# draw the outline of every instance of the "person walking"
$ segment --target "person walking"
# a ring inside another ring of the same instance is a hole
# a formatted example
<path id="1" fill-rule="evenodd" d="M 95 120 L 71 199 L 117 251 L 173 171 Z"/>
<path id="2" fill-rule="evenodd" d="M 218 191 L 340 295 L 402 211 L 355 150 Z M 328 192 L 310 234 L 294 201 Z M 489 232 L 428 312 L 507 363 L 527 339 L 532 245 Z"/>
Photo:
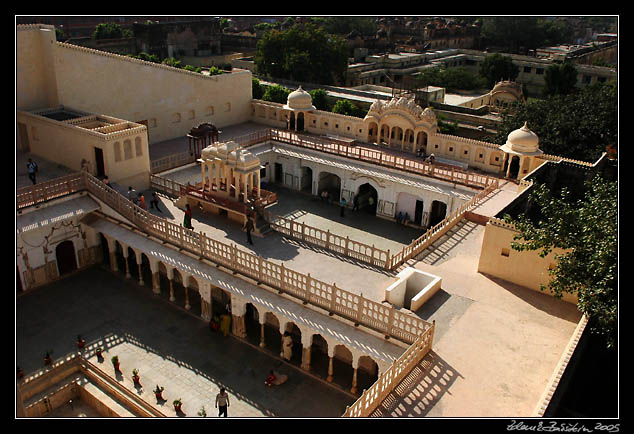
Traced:
<path id="1" fill-rule="evenodd" d="M 36 163 L 30 158 L 29 157 L 27 165 L 26 163 L 29 178 L 32 182 L 34 186 L 36 183 L 36 175 L 39 169 L 37 163 Z"/>
<path id="2" fill-rule="evenodd" d="M 247 236 L 247 240 L 250 245 L 254 244 L 251 237 L 251 232 L 253 231 L 254 227 L 253 220 L 249 217 L 247 217 L 247 221 L 246 221 L 245 225 Z"/>
<path id="3" fill-rule="evenodd" d="M 193 227 L 191 223 L 192 219 L 192 212 L 189 204 L 186 204 L 186 208 L 184 216 L 183 226 L 189 229 L 193 229 Z"/>
<path id="4" fill-rule="evenodd" d="M 134 203 L 136 203 L 136 192 L 131 185 L 128 187 L 127 196 L 128 200 L 129 200 Z"/>
<path id="5" fill-rule="evenodd" d="M 353 201 L 353 212 L 358 211 L 359 207 L 359 198 L 358 194 L 354 196 Z"/>
<path id="6" fill-rule="evenodd" d="M 147 210 L 147 207 L 144 196 L 142 193 L 139 193 L 138 198 L 138 203 L 141 208 L 145 210 Z"/>
<path id="7" fill-rule="evenodd" d="M 224 387 L 220 389 L 220 393 L 218 393 L 216 397 L 215 406 L 219 411 L 218 417 L 222 416 L 227 417 L 227 411 L 230 404 L 229 400 L 229 396 L 226 392 Z"/>
<path id="8" fill-rule="evenodd" d="M 341 217 L 345 217 L 344 212 L 346 204 L 346 202 L 345 198 L 341 198 L 340 203 L 340 207 L 341 207 L 340 211 L 340 215 Z"/>
<path id="9" fill-rule="evenodd" d="M 227 337 L 230 331 L 231 323 L 231 316 L 227 313 L 223 313 L 220 318 L 220 329 L 224 337 Z"/>
<path id="10" fill-rule="evenodd" d="M 156 192 L 152 192 L 152 198 L 150 202 L 150 208 L 152 209 L 156 208 L 156 210 L 162 213 L 161 209 L 159 208 L 158 201 L 158 197 Z"/>

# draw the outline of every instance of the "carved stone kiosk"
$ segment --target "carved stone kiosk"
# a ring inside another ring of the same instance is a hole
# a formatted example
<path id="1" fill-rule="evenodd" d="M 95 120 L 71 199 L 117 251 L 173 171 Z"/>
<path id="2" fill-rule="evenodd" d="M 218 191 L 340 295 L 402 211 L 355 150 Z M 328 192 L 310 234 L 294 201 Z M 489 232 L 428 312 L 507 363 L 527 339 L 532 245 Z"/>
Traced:
<path id="1" fill-rule="evenodd" d="M 183 195 L 176 202 L 177 206 L 184 208 L 186 203 L 213 214 L 220 215 L 226 215 L 230 219 L 244 224 L 249 216 L 255 217 L 256 207 L 262 207 L 270 205 L 276 202 L 276 195 L 260 190 L 260 160 L 254 155 L 233 141 L 222 143 L 210 145 L 201 150 L 201 158 L 197 160 L 201 166 L 201 182 L 195 185 L 189 185 Z"/>

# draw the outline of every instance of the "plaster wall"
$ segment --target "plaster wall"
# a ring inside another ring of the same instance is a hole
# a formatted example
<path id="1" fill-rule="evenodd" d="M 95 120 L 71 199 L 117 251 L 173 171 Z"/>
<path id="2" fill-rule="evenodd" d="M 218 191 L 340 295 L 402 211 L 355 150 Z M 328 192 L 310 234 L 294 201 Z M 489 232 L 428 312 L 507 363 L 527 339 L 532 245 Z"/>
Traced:
<path id="1" fill-rule="evenodd" d="M 546 285 L 550 279 L 548 269 L 556 264 L 555 255 L 565 253 L 560 249 L 556 249 L 544 258 L 540 257 L 538 251 L 531 251 L 521 252 L 511 249 L 511 243 L 517 232 L 503 222 L 496 219 L 491 219 L 485 229 L 478 266 L 478 272 L 540 292 L 540 284 Z M 564 294 L 563 300 L 572 303 L 577 303 L 577 295 Z"/>
<path id="2" fill-rule="evenodd" d="M 191 72 L 117 55 L 58 42 L 54 49 L 54 67 L 57 73 L 57 86 L 60 103 L 94 113 L 100 113 L 147 124 L 150 144 L 186 135 L 194 127 L 206 121 L 219 127 L 245 122 L 250 119 L 251 85 L 251 73 L 246 71 L 210 76 Z"/>
<path id="3" fill-rule="evenodd" d="M 54 26 L 42 25 L 17 26 L 16 37 L 16 109 L 28 110 L 58 105 L 55 69 L 51 67 L 53 49 L 56 43 Z"/>

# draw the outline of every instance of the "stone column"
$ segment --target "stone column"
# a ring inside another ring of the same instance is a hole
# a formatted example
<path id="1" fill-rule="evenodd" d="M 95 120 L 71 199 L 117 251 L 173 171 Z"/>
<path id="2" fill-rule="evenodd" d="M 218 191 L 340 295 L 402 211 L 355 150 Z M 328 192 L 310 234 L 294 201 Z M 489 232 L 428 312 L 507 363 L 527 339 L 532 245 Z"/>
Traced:
<path id="1" fill-rule="evenodd" d="M 211 313 L 211 284 L 203 281 L 199 286 L 199 290 L 201 301 L 201 317 L 206 321 L 210 321 L 212 316 Z"/>
<path id="2" fill-rule="evenodd" d="M 183 285 L 185 292 L 185 309 L 190 311 L 191 307 L 189 303 L 189 298 L 188 291 L 189 281 L 190 275 L 184 273 L 183 278 Z"/>
<path id="3" fill-rule="evenodd" d="M 160 281 L 159 266 L 159 262 L 150 258 L 150 266 L 152 273 L 152 289 L 155 294 L 160 294 Z"/>
<path id="4" fill-rule="evenodd" d="M 232 329 L 233 334 L 241 338 L 247 338 L 245 322 L 246 310 L 246 303 L 237 297 L 236 298 L 232 293 L 231 298 Z"/>
<path id="5" fill-rule="evenodd" d="M 138 272 L 139 276 L 139 280 L 138 282 L 139 286 L 144 286 L 144 284 L 142 272 L 142 252 L 137 252 L 135 249 L 135 256 L 137 264 Z"/>
<path id="6" fill-rule="evenodd" d="M 118 265 L 116 255 L 116 241 L 108 237 L 106 239 L 109 252 L 110 264 L 111 271 L 116 272 L 118 272 Z"/>
<path id="7" fill-rule="evenodd" d="M 128 246 L 122 244 L 122 248 L 123 256 L 125 260 L 125 275 L 127 279 L 131 279 L 131 276 L 129 268 L 128 257 Z"/>
<path id="8" fill-rule="evenodd" d="M 352 365 L 353 369 L 352 386 L 350 390 L 351 394 L 356 394 L 357 392 L 357 382 L 358 362 L 358 357 L 355 357 L 353 353 L 353 358 Z"/>
<path id="9" fill-rule="evenodd" d="M 167 270 L 167 277 L 169 281 L 169 291 L 170 295 L 169 299 L 172 303 L 173 302 L 175 301 L 173 285 L 173 279 L 174 277 L 173 272 L 173 268 L 169 267 Z"/>
<path id="10" fill-rule="evenodd" d="M 264 348 L 265 346 L 265 337 L 264 333 L 265 327 L 265 317 L 266 312 L 262 312 L 258 311 L 258 319 L 260 324 L 261 330 L 261 337 L 259 347 Z"/>
<path id="11" fill-rule="evenodd" d="M 333 365 L 334 353 L 335 347 L 329 343 L 328 348 L 328 352 L 329 362 L 328 371 L 327 382 L 332 382 L 333 380 L 333 373 L 334 373 L 333 369 Z"/>

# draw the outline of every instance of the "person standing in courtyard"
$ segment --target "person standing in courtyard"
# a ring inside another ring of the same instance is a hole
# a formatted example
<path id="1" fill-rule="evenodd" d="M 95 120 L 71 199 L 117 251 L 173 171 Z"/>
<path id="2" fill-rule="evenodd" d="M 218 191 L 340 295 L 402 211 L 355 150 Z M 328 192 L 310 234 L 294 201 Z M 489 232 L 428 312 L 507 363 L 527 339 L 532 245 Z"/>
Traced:
<path id="1" fill-rule="evenodd" d="M 219 409 L 218 417 L 222 416 L 227 417 L 228 405 L 230 407 L 229 396 L 226 392 L 224 387 L 220 389 L 220 393 L 216 396 L 215 407 Z"/>
<path id="2" fill-rule="evenodd" d="M 353 201 L 353 212 L 354 212 L 358 211 L 359 207 L 359 198 L 358 194 L 354 196 Z"/>
<path id="3" fill-rule="evenodd" d="M 189 229 L 193 229 L 193 227 L 191 223 L 192 219 L 192 212 L 189 204 L 186 204 L 186 208 L 184 218 L 183 225 L 184 227 Z"/>
<path id="4" fill-rule="evenodd" d="M 27 165 L 28 176 L 34 186 L 36 183 L 36 174 L 38 171 L 38 165 L 30 158 L 29 157 Z"/>
<path id="5" fill-rule="evenodd" d="M 289 332 L 285 331 L 283 336 L 282 345 L 282 356 L 285 360 L 290 361 L 292 356 L 292 347 L 293 343 L 292 338 Z"/>
<path id="6" fill-rule="evenodd" d="M 340 211 L 340 215 L 341 217 L 345 217 L 344 212 L 346 204 L 346 202 L 345 198 L 342 197 L 340 201 L 340 207 L 341 207 Z"/>
<path id="7" fill-rule="evenodd" d="M 245 224 L 245 227 L 247 235 L 247 240 L 250 245 L 254 244 L 251 237 L 251 233 L 254 229 L 254 227 L 253 220 L 249 217 L 247 217 L 247 220 Z"/>

